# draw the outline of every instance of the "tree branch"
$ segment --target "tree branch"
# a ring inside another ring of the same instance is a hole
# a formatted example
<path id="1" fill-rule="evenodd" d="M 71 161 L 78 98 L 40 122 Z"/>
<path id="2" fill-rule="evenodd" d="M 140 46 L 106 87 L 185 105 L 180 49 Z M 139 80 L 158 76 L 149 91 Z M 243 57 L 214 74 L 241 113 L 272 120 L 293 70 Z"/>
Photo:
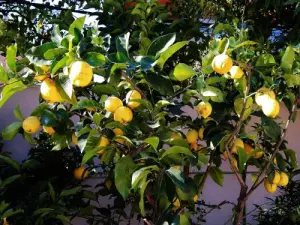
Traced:
<path id="1" fill-rule="evenodd" d="M 293 115 L 296 111 L 297 107 L 297 99 L 293 104 L 291 112 L 283 130 L 283 132 L 280 139 L 276 145 L 272 155 L 270 159 L 263 169 L 261 171 L 256 180 L 252 186 L 249 191 L 246 195 L 246 198 L 250 196 L 257 187 L 264 181 L 265 177 L 264 177 L 266 172 L 270 166 L 273 161 L 275 157 L 277 152 L 278 152 L 280 147 L 284 140 L 286 136 L 287 132 L 290 122 L 292 119 Z"/>
<path id="2" fill-rule="evenodd" d="M 129 83 L 133 86 L 135 90 L 139 91 L 142 96 L 143 99 L 147 99 L 147 98 L 144 92 L 132 82 L 130 78 L 123 72 L 122 73 L 122 77 Z"/>

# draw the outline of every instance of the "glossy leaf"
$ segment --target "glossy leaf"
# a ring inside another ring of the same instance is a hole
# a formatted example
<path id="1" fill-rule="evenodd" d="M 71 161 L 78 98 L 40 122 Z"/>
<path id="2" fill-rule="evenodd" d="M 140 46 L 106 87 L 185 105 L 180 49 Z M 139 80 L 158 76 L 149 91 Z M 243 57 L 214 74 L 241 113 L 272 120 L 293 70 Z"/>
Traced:
<path id="1" fill-rule="evenodd" d="M 178 146 L 174 146 L 170 148 L 165 151 L 162 155 L 160 159 L 162 160 L 165 157 L 172 154 L 182 154 L 193 157 L 195 158 L 195 157 L 191 151 L 187 148 Z"/>
<path id="2" fill-rule="evenodd" d="M 238 98 L 236 99 L 235 99 L 234 103 L 234 107 L 235 111 L 239 117 L 242 112 L 244 103 L 244 98 Z M 246 108 L 244 113 L 243 120 L 247 119 L 247 117 L 251 114 L 252 110 L 253 99 L 250 97 L 248 97 L 246 101 L 246 106 L 245 106 Z"/>
<path id="3" fill-rule="evenodd" d="M 7 48 L 6 57 L 6 63 L 8 67 L 12 72 L 16 72 L 16 63 L 17 49 L 17 45 L 12 45 Z"/>
<path id="4" fill-rule="evenodd" d="M 104 65 L 106 60 L 104 55 L 100 54 L 102 53 L 93 52 L 89 52 L 84 55 L 83 60 L 90 64 L 90 65 L 95 67 L 99 67 Z"/>
<path id="5" fill-rule="evenodd" d="M 145 73 L 145 78 L 152 88 L 156 90 L 162 94 L 163 95 L 173 95 L 174 93 L 173 85 L 172 84 L 171 80 L 165 78 L 155 73 L 147 73 L 146 75 Z"/>
<path id="6" fill-rule="evenodd" d="M 150 137 L 144 140 L 144 142 L 150 144 L 156 151 L 159 143 L 159 138 L 154 136 L 152 137 Z"/>
<path id="7" fill-rule="evenodd" d="M 5 86 L 2 91 L 0 97 L 0 109 L 8 99 L 13 95 L 18 92 L 25 90 L 28 87 L 21 81 L 17 81 L 16 79 L 12 79 L 8 82 L 10 83 L 6 85 Z"/>
<path id="8" fill-rule="evenodd" d="M 224 177 L 224 173 L 217 167 L 213 166 L 209 168 L 209 173 L 213 181 L 219 185 L 220 186 L 224 185 L 223 184 Z"/>
<path id="9" fill-rule="evenodd" d="M 78 29 L 80 31 L 82 30 L 85 20 L 85 16 L 81 17 L 80 17 L 75 20 L 70 26 L 69 28 L 69 32 L 72 36 L 73 35 L 75 34 L 75 31 L 73 30 Z"/>
<path id="10" fill-rule="evenodd" d="M 282 56 L 281 63 L 280 67 L 281 67 L 284 73 L 291 73 L 293 65 L 293 64 L 295 57 L 295 53 L 294 49 L 290 46 L 288 46 L 285 51 L 284 55 Z"/>
<path id="11" fill-rule="evenodd" d="M 176 38 L 176 34 L 172 33 L 174 34 L 169 34 L 161 36 L 154 40 L 149 47 L 146 55 L 151 56 L 157 56 L 164 52 L 165 51 L 174 43 Z"/>
<path id="12" fill-rule="evenodd" d="M 18 121 L 16 121 L 12 123 L 6 127 L 2 130 L 2 136 L 4 140 L 12 140 L 17 134 L 22 126 L 22 122 Z"/>
<path id="13" fill-rule="evenodd" d="M 9 78 L 7 72 L 6 71 L 2 65 L 0 65 L 0 82 L 7 82 Z"/>

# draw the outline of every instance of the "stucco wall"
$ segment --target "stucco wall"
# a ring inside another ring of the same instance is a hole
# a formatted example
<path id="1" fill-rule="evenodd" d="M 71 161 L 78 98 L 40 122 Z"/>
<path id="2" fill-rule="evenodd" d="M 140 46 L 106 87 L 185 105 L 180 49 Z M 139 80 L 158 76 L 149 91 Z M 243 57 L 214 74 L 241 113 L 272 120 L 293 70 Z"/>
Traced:
<path id="1" fill-rule="evenodd" d="M 13 113 L 14 107 L 19 103 L 24 116 L 28 116 L 31 112 L 38 104 L 37 100 L 39 95 L 39 87 L 35 86 L 13 96 L 0 110 L 0 129 L 9 124 L 15 120 Z M 202 198 L 209 204 L 218 204 L 224 200 L 236 202 L 239 191 L 239 187 L 238 182 L 234 175 L 228 174 L 225 176 L 223 188 L 216 185 L 212 180 L 208 179 L 204 191 Z M 6 142 L 4 148 L 8 151 L 12 152 L 14 158 L 20 161 L 25 158 L 30 147 L 28 143 L 24 141 L 20 134 L 12 141 Z M 224 224 L 229 219 L 232 214 L 232 205 L 225 205 L 219 210 L 217 209 L 206 217 L 208 225 L 215 225 Z M 287 139 L 289 143 L 289 148 L 296 150 L 298 155 L 300 154 L 299 138 L 298 139 L 300 128 L 300 120 L 297 122 L 291 124 L 288 132 Z M 250 212 L 253 208 L 253 204 L 262 205 L 265 201 L 265 197 L 271 197 L 271 195 L 266 192 L 263 187 L 260 187 L 251 197 L 248 201 L 247 206 L 247 211 Z M 284 119 L 287 119 L 288 111 L 282 107 L 280 116 Z M 74 219 L 74 224 L 82 225 L 86 224 L 80 219 L 76 219 L 76 223 Z M 252 182 L 249 174 L 247 178 L 247 182 L 250 186 Z M 249 224 L 255 224 L 252 220 L 251 216 L 248 216 L 248 220 Z M 228 165 L 224 165 L 223 170 L 230 172 Z M 97 179 L 92 179 L 90 183 L 97 183 Z"/>

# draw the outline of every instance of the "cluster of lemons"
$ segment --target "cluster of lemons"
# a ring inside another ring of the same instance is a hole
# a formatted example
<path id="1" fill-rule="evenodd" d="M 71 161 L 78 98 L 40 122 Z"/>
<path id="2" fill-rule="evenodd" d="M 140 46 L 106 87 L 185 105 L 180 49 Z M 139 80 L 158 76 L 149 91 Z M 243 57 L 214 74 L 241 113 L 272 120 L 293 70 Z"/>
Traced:
<path id="1" fill-rule="evenodd" d="M 197 131 L 198 130 L 192 129 L 188 130 L 187 134 L 186 135 L 186 140 L 189 145 L 190 143 L 190 148 L 193 149 L 198 152 L 199 151 L 204 147 L 202 145 L 197 145 L 198 139 L 200 140 L 203 140 L 204 127 L 203 129 L 203 127 L 201 128 Z"/>
<path id="2" fill-rule="evenodd" d="M 255 96 L 255 100 L 257 104 L 257 105 L 261 107 L 264 114 L 269 117 L 274 118 L 279 114 L 279 112 L 280 108 L 279 103 L 276 99 L 276 97 L 275 93 L 271 90 L 267 88 L 262 88 L 257 91 L 257 92 Z M 244 74 L 243 70 L 238 66 L 233 66 L 233 61 L 228 55 L 222 54 L 220 55 L 215 56 L 212 62 L 212 67 L 215 72 L 222 75 L 229 73 L 231 78 L 233 79 L 237 79 L 241 78 Z"/>
<path id="3" fill-rule="evenodd" d="M 284 172 L 275 171 L 273 179 L 271 183 L 267 177 L 264 181 L 264 186 L 267 192 L 272 193 L 276 192 L 278 184 L 280 186 L 287 186 L 289 179 L 288 175 Z"/>

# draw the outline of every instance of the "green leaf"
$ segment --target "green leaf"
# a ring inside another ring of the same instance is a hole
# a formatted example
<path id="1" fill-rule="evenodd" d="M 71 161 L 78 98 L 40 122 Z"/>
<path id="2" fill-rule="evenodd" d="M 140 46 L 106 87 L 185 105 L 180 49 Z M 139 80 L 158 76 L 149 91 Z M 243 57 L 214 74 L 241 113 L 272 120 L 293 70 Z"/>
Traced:
<path id="1" fill-rule="evenodd" d="M 56 132 L 56 134 L 55 132 L 53 136 L 52 134 L 52 139 L 54 146 L 52 149 L 52 151 L 59 151 L 63 149 L 68 147 L 68 136 L 65 134 L 60 134 Z"/>
<path id="2" fill-rule="evenodd" d="M 178 146 L 174 146 L 170 148 L 165 151 L 160 158 L 161 161 L 164 157 L 165 157 L 172 154 L 182 154 L 193 157 L 194 159 L 195 157 L 191 151 L 190 150 L 190 149 L 184 147 Z"/>
<path id="3" fill-rule="evenodd" d="M 147 51 L 147 54 L 145 55 L 152 56 L 156 56 L 156 57 L 165 51 L 174 43 L 176 39 L 176 35 L 175 33 L 171 33 L 171 34 L 164 35 L 157 38 L 152 42 Z"/>
<path id="4" fill-rule="evenodd" d="M 6 83 L 7 82 L 9 78 L 7 73 L 3 66 L 1 64 L 0 67 L 0 82 L 2 82 Z"/>
<path id="5" fill-rule="evenodd" d="M 104 115 L 100 114 L 102 113 L 97 113 L 97 112 L 93 114 L 93 121 L 98 127 L 100 124 L 100 122 L 103 121 L 101 120 L 105 118 Z"/>
<path id="6" fill-rule="evenodd" d="M 284 149 L 284 152 L 288 160 L 288 162 L 289 160 L 291 165 L 294 169 L 298 168 L 298 163 L 297 156 L 296 152 L 290 149 L 286 149 L 285 151 Z"/>
<path id="7" fill-rule="evenodd" d="M 142 57 L 140 61 L 141 70 L 146 71 L 152 69 L 155 65 L 155 60 L 153 56 L 148 56 L 146 57 Z"/>
<path id="8" fill-rule="evenodd" d="M 19 174 L 17 175 L 15 175 L 11 176 L 4 180 L 0 186 L 4 187 L 8 185 L 21 178 L 21 175 Z"/>
<path id="9" fill-rule="evenodd" d="M 295 53 L 294 49 L 290 46 L 288 46 L 285 51 L 284 55 L 282 56 L 281 63 L 280 67 L 281 67 L 284 73 L 291 73 L 293 65 L 293 64 L 295 57 Z"/>
<path id="10" fill-rule="evenodd" d="M 79 30 L 80 31 L 81 31 L 84 25 L 85 20 L 85 16 L 77 18 L 74 22 L 73 20 L 73 22 L 70 26 L 69 28 L 69 32 L 71 35 L 75 35 L 75 28 Z"/>
<path id="11" fill-rule="evenodd" d="M 139 103 L 150 111 L 154 110 L 153 109 L 153 107 L 150 101 L 143 99 L 133 99 L 129 101 L 132 102 L 139 102 Z"/>
<path id="12" fill-rule="evenodd" d="M 169 169 L 165 171 L 168 177 L 171 179 L 173 183 L 181 189 L 184 190 L 186 185 L 185 186 L 185 181 L 183 172 L 180 170 L 176 168 L 172 167 L 169 168 Z"/>
<path id="13" fill-rule="evenodd" d="M 40 208 L 38 209 L 33 212 L 33 216 L 37 216 L 44 213 L 49 212 L 51 212 L 55 210 L 51 208 Z"/>
<path id="14" fill-rule="evenodd" d="M 198 161 L 199 161 L 205 164 L 208 164 L 209 160 L 208 158 L 204 153 L 198 152 Z"/>
<path id="15" fill-rule="evenodd" d="M 238 158 L 239 156 L 238 164 L 239 162 L 238 167 L 241 174 L 244 171 L 246 164 L 248 158 L 247 155 L 246 151 L 243 148 L 239 147 L 238 148 Z"/>
<path id="16" fill-rule="evenodd" d="M 1 215 L 4 211 L 5 210 L 9 207 L 10 203 L 6 203 L 5 201 L 1 201 L 0 204 L 0 213 Z"/>
<path id="17" fill-rule="evenodd" d="M 53 217 L 65 223 L 71 224 L 71 223 L 70 219 L 66 216 L 62 215 L 57 215 Z"/>
<path id="18" fill-rule="evenodd" d="M 195 75 L 196 75 L 196 72 L 192 69 L 193 68 L 183 63 L 179 63 L 175 68 L 173 73 L 175 78 L 180 81 L 183 81 L 190 78 Z"/>
<path id="19" fill-rule="evenodd" d="M 58 70 L 65 66 L 69 58 L 70 57 L 66 56 L 64 57 L 59 61 L 58 61 L 52 69 L 51 73 L 54 75 Z"/>
<path id="20" fill-rule="evenodd" d="M 280 153 L 276 153 L 276 156 L 275 156 L 277 163 L 278 167 L 281 171 L 285 171 L 286 169 L 287 163 L 284 159 L 282 155 Z"/>
<path id="21" fill-rule="evenodd" d="M 7 218 L 17 214 L 24 213 L 24 210 L 23 209 L 19 209 L 13 210 L 15 209 L 10 209 L 6 211 L 2 214 L 2 218 Z"/>
<path id="22" fill-rule="evenodd" d="M 18 81 L 15 79 L 11 79 L 9 83 L 11 84 L 7 84 L 3 89 L 0 96 L 0 109 L 4 104 L 10 97 L 16 93 L 26 89 L 27 87 L 28 86 L 24 85 L 22 81 Z"/>
<path id="23" fill-rule="evenodd" d="M 23 116 L 19 105 L 17 105 L 14 109 L 14 115 L 17 119 L 22 120 L 24 120 L 24 117 Z"/>
<path id="24" fill-rule="evenodd" d="M 147 186 L 151 181 L 152 180 L 148 180 L 148 181 L 143 183 L 141 186 L 139 193 L 140 193 L 140 197 L 139 206 L 141 213 L 142 216 L 145 216 L 146 215 L 145 212 L 144 197 L 144 194 L 145 190 L 147 187 Z"/>
<path id="25" fill-rule="evenodd" d="M 92 129 L 89 134 L 89 135 L 85 141 L 83 143 L 79 138 L 79 142 L 78 144 L 82 152 L 85 151 L 87 153 L 88 153 L 90 152 L 94 154 L 90 156 L 92 156 L 95 154 L 95 150 L 97 152 L 101 150 L 98 144 L 99 144 L 100 139 L 100 135 L 97 129 Z"/>
<path id="26" fill-rule="evenodd" d="M 59 196 L 60 198 L 62 197 L 74 195 L 78 193 L 80 191 L 81 187 L 79 185 L 78 187 L 70 188 L 72 189 L 62 190 L 62 191 Z"/>
<path id="27" fill-rule="evenodd" d="M 224 31 L 226 33 L 230 34 L 234 34 L 234 29 L 231 25 L 227 24 L 219 23 L 215 28 L 213 32 L 214 35 L 218 34 Z"/>
<path id="28" fill-rule="evenodd" d="M 255 66 L 258 67 L 267 67 L 272 66 L 276 64 L 275 57 L 274 59 L 273 55 L 269 54 L 263 54 L 259 56 L 256 62 Z"/>
<path id="29" fill-rule="evenodd" d="M 152 88 L 159 92 L 163 95 L 174 95 L 174 91 L 172 82 L 171 81 L 171 80 L 165 78 L 155 73 L 149 72 L 146 75 L 145 73 L 145 78 L 149 84 L 150 84 Z"/>
<path id="30" fill-rule="evenodd" d="M 162 70 L 164 66 L 164 65 L 169 58 L 178 51 L 190 42 L 188 41 L 183 41 L 181 42 L 175 43 L 174 45 L 170 46 L 167 50 L 162 53 L 156 62 L 156 66 L 157 64 Z"/>
<path id="31" fill-rule="evenodd" d="M 85 109 L 89 108 L 96 109 L 102 109 L 101 104 L 96 101 L 87 99 L 83 99 L 78 102 L 77 103 L 77 104 L 72 106 L 71 111 L 77 110 L 80 109 Z"/>
<path id="32" fill-rule="evenodd" d="M 16 121 L 12 123 L 6 127 L 2 130 L 2 136 L 4 140 L 12 140 L 17 134 L 22 126 L 22 122 L 18 121 Z"/>
<path id="33" fill-rule="evenodd" d="M 156 151 L 159 144 L 159 138 L 154 136 L 152 137 L 150 137 L 144 140 L 144 142 L 150 144 Z"/>
<path id="34" fill-rule="evenodd" d="M 6 59 L 6 63 L 8 67 L 11 71 L 15 73 L 16 71 L 16 59 L 17 49 L 17 45 L 12 45 L 8 47 L 7 46 Z"/>
<path id="35" fill-rule="evenodd" d="M 55 24 L 57 25 L 54 25 L 52 30 L 51 33 L 51 38 L 52 42 L 54 42 L 59 46 L 62 40 L 62 35 L 61 37 L 59 25 Z"/>
<path id="36" fill-rule="evenodd" d="M 20 166 L 19 166 L 18 162 L 11 158 L 3 155 L 0 155 L 0 160 L 1 160 L 8 164 L 14 168 L 18 171 L 20 170 Z"/>
<path id="37" fill-rule="evenodd" d="M 60 75 L 58 80 L 57 78 L 55 81 L 56 85 L 56 87 L 59 93 L 63 100 L 67 102 L 72 104 L 76 104 L 77 102 L 77 101 L 73 88 L 73 86 L 70 79 L 69 80 L 69 76 L 64 75 Z"/>
<path id="38" fill-rule="evenodd" d="M 130 34 L 128 31 L 128 33 L 121 35 L 117 38 L 116 43 L 117 52 L 120 52 L 127 56 L 128 59 L 129 57 L 129 53 L 128 55 L 129 47 L 129 40 Z"/>
<path id="39" fill-rule="evenodd" d="M 58 121 L 58 119 L 56 115 L 51 111 L 47 109 L 45 109 L 42 114 L 41 117 L 41 124 L 45 126 L 53 127 L 53 126 L 57 125 Z"/>
<path id="40" fill-rule="evenodd" d="M 104 152 L 101 158 L 101 162 L 102 162 L 108 165 L 111 164 L 116 153 L 116 149 L 113 147 L 107 147 Z"/>
<path id="41" fill-rule="evenodd" d="M 283 76 L 287 83 L 288 88 L 289 87 L 300 86 L 300 75 L 298 74 L 286 74 Z"/>
<path id="42" fill-rule="evenodd" d="M 45 52 L 44 54 L 44 58 L 48 60 L 56 59 L 58 57 L 66 53 L 67 51 L 68 53 L 68 49 L 64 48 L 53 48 L 55 49 L 50 49 Z"/>
<path id="43" fill-rule="evenodd" d="M 128 196 L 130 192 L 131 186 L 131 176 L 136 167 L 136 166 L 133 161 L 129 156 L 125 156 L 127 157 L 123 157 L 117 162 L 114 173 L 115 179 L 115 185 L 117 189 L 124 199 L 126 199 Z"/>
<path id="44" fill-rule="evenodd" d="M 241 47 L 247 46 L 250 45 L 255 45 L 259 43 L 253 41 L 247 40 L 249 41 L 245 41 L 235 46 L 234 48 L 230 49 L 227 50 L 227 54 L 229 54 L 233 51 Z"/>
<path id="45" fill-rule="evenodd" d="M 275 141 L 279 139 L 281 135 L 281 129 L 279 125 L 273 120 L 267 117 L 262 117 L 261 119 L 262 123 L 261 125 L 266 135 L 270 137 L 273 141 Z"/>
<path id="46" fill-rule="evenodd" d="M 158 166 L 156 165 L 153 165 L 149 166 L 143 167 L 138 170 L 135 171 L 132 175 L 132 180 L 131 185 L 133 190 L 136 191 L 141 185 L 140 183 L 142 179 L 144 179 L 146 180 L 148 175 L 151 174 L 152 170 L 157 171 L 159 171 L 160 170 Z"/>
<path id="47" fill-rule="evenodd" d="M 203 57 L 202 58 L 202 72 L 205 74 L 210 74 L 214 71 L 212 67 L 212 62 L 215 56 L 215 53 L 213 52 L 209 52 L 208 54 Z"/>
<path id="48" fill-rule="evenodd" d="M 89 52 L 84 55 L 83 60 L 90 64 L 90 65 L 95 67 L 99 67 L 104 65 L 106 61 L 105 56 L 100 53 L 94 52 Z"/>
<path id="49" fill-rule="evenodd" d="M 244 103 L 244 98 L 237 98 L 236 100 L 235 98 L 234 104 L 234 108 L 238 116 L 240 117 L 240 115 L 242 111 Z M 252 111 L 252 107 L 253 101 L 252 97 L 248 97 L 246 101 L 246 108 L 244 113 L 243 120 L 244 120 L 250 115 Z"/>
<path id="50" fill-rule="evenodd" d="M 224 175 L 224 173 L 217 167 L 213 166 L 209 168 L 209 173 L 211 177 L 214 182 L 221 186 L 223 185 Z"/>
<path id="51" fill-rule="evenodd" d="M 215 102 L 222 102 L 224 101 L 224 97 L 223 92 L 219 89 L 212 86 L 206 86 L 206 88 L 202 91 L 202 95 L 206 97 L 211 97 L 211 100 Z"/>
<path id="52" fill-rule="evenodd" d="M 115 87 L 111 86 L 113 85 L 107 84 L 99 84 L 92 87 L 92 91 L 98 95 L 101 96 L 103 94 L 110 94 L 115 96 L 119 96 L 119 94 Z"/>
<path id="53" fill-rule="evenodd" d="M 51 64 L 51 60 L 48 60 L 44 58 L 44 54 L 50 49 L 52 49 L 57 48 L 57 44 L 53 42 L 50 42 L 46 43 L 36 47 L 33 47 L 26 52 L 25 55 L 31 63 L 35 64 L 38 66 L 49 65 Z"/>
<path id="54" fill-rule="evenodd" d="M 30 115 L 32 116 L 36 116 L 40 117 L 43 113 L 45 110 L 45 109 L 49 109 L 47 108 L 49 107 L 47 103 L 43 103 L 41 104 L 32 111 Z"/>
<path id="55" fill-rule="evenodd" d="M 51 199 L 52 199 L 53 203 L 55 202 L 56 196 L 54 189 L 51 183 L 49 182 L 48 181 L 48 186 Z"/>

